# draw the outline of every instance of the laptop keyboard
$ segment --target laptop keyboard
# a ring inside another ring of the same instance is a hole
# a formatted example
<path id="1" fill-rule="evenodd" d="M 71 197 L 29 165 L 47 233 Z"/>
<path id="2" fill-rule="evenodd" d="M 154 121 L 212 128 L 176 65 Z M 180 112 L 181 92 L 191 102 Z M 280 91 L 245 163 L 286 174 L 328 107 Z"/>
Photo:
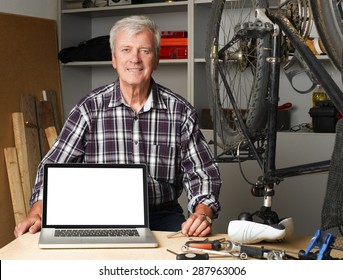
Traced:
<path id="1" fill-rule="evenodd" d="M 58 237 L 124 237 L 139 236 L 138 230 L 134 229 L 56 229 L 55 232 L 55 236 Z"/>

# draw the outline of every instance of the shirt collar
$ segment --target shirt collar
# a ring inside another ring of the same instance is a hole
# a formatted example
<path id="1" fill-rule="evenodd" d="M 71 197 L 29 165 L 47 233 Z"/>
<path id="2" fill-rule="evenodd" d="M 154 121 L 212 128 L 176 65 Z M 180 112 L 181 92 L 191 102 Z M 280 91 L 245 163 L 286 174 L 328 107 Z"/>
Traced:
<path id="1" fill-rule="evenodd" d="M 159 109 L 167 109 L 166 103 L 164 101 L 162 97 L 159 93 L 158 84 L 156 84 L 154 80 L 151 78 L 151 90 L 148 98 L 143 108 L 144 111 L 148 111 L 152 108 Z M 126 104 L 121 94 L 119 82 L 119 80 L 117 80 L 113 85 L 113 92 L 109 105 L 109 107 L 116 107 L 121 105 Z"/>

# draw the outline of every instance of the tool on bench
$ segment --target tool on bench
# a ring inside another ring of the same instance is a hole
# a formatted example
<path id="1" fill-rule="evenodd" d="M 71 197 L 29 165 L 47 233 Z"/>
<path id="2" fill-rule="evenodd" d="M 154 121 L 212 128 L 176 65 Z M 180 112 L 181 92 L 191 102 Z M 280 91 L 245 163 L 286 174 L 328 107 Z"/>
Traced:
<path id="1" fill-rule="evenodd" d="M 221 239 L 210 241 L 206 239 L 202 241 L 188 241 L 182 246 L 181 251 L 188 252 L 197 251 L 214 255 L 238 258 L 244 260 L 249 257 L 258 259 L 279 260 L 287 258 L 294 258 L 287 255 L 285 251 L 261 247 L 244 245 L 236 244 L 230 241 L 223 239 Z"/>
<path id="2" fill-rule="evenodd" d="M 206 239 L 201 241 L 197 241 L 191 240 L 186 242 L 181 248 L 182 251 L 187 252 L 192 252 L 196 251 L 205 253 L 213 255 L 215 255 L 218 257 L 234 257 L 244 259 L 248 256 L 236 254 L 234 254 L 225 250 L 227 246 L 227 242 L 226 242 L 225 238 L 223 238 L 211 241 L 210 240 L 206 238 Z M 219 251 L 223 249 L 226 251 Z"/>
<path id="3" fill-rule="evenodd" d="M 202 241 L 197 241 L 191 240 L 186 242 L 184 245 L 185 246 L 193 248 L 197 248 L 210 250 L 214 250 L 218 251 L 224 248 L 225 248 L 225 239 L 223 238 L 221 239 L 219 239 L 211 241 L 207 239 L 206 239 Z"/>
<path id="4" fill-rule="evenodd" d="M 189 247 L 184 245 L 185 246 L 182 246 L 181 250 L 185 252 L 193 252 L 195 251 L 213 255 L 215 255 L 218 257 L 233 257 L 242 259 L 246 259 L 247 257 L 246 255 L 242 254 L 234 254 L 230 252 L 224 251 L 210 250 L 206 249 Z"/>
<path id="5" fill-rule="evenodd" d="M 191 253 L 186 253 L 178 254 L 175 252 L 171 250 L 167 249 L 167 251 L 175 255 L 177 260 L 207 260 L 209 259 L 209 255 L 206 253 L 201 254 Z"/>
<path id="6" fill-rule="evenodd" d="M 322 236 L 322 232 L 319 230 L 317 230 L 309 245 L 305 251 L 304 250 L 300 250 L 298 256 L 299 254 L 299 259 L 308 260 L 329 260 L 334 259 L 330 254 L 332 249 L 336 249 L 333 245 L 335 241 L 335 237 L 332 234 L 328 233 L 325 238 Z M 317 247 L 319 251 L 313 252 L 311 251 Z"/>
<path id="7" fill-rule="evenodd" d="M 282 260 L 289 259 L 312 260 L 331 260 L 338 259 L 331 256 L 331 250 L 343 250 L 334 246 L 335 238 L 332 234 L 328 233 L 324 238 L 321 231 L 318 229 L 306 250 L 301 250 L 297 252 L 293 251 L 284 250 L 280 250 L 272 248 L 262 247 L 258 247 L 243 245 L 239 245 L 232 243 L 232 247 L 228 246 L 226 250 L 232 251 L 236 251 L 247 254 L 250 257 L 262 259 L 277 260 L 284 259 Z M 316 251 L 312 251 L 316 248 L 319 249 Z M 230 244 L 230 242 L 227 243 Z"/>
<path id="8" fill-rule="evenodd" d="M 285 258 L 285 251 L 272 249 L 263 247 L 263 246 L 258 247 L 256 246 L 242 245 L 236 244 L 232 242 L 229 242 L 227 248 L 228 251 L 232 252 L 236 251 L 249 257 L 259 259 L 277 260 L 281 260 Z"/>
<path id="9" fill-rule="evenodd" d="M 182 230 L 179 231 L 175 232 L 174 232 L 168 235 L 167 234 L 167 238 L 171 238 L 176 236 L 177 235 L 182 235 L 184 238 L 184 236 L 188 237 L 188 235 L 184 235 L 182 234 Z"/>

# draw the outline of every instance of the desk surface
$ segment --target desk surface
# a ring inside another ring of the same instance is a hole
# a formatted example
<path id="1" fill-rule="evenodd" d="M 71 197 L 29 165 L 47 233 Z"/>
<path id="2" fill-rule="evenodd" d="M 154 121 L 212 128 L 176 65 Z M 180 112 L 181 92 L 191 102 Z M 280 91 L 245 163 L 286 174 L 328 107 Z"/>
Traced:
<path id="1" fill-rule="evenodd" d="M 166 238 L 170 232 L 153 232 L 158 242 L 159 246 L 156 248 L 146 248 L 124 249 L 120 248 L 116 249 L 40 249 L 38 246 L 39 233 L 33 234 L 34 235 L 27 233 L 0 249 L 0 259 L 13 259 L 17 260 L 22 259 L 52 259 L 56 260 L 75 259 L 83 260 L 84 259 L 93 260 L 98 259 L 105 260 L 105 259 L 114 260 L 175 260 L 176 256 L 166 250 L 168 249 L 178 253 L 182 253 L 181 247 L 189 238 L 177 235 L 181 237 Z M 305 250 L 309 244 L 310 240 L 310 237 L 292 237 L 289 241 L 285 241 L 280 243 L 257 244 L 272 248 L 286 250 L 297 252 L 302 249 Z M 227 234 L 214 234 L 208 238 L 211 240 L 222 238 L 227 238 Z M 204 238 L 192 238 L 194 240 L 204 240 Z"/>

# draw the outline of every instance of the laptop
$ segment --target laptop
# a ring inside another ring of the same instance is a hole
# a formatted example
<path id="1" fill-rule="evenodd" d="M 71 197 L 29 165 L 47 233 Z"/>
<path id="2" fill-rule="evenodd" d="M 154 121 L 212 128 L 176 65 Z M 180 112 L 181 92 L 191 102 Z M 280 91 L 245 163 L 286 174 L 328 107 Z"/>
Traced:
<path id="1" fill-rule="evenodd" d="M 56 164 L 44 164 L 44 182 L 42 224 L 39 240 L 39 248 L 113 248 L 146 247 L 157 247 L 158 243 L 149 228 L 147 173 L 146 165 L 138 164 L 92 164 L 70 163 L 60 163 Z"/>

